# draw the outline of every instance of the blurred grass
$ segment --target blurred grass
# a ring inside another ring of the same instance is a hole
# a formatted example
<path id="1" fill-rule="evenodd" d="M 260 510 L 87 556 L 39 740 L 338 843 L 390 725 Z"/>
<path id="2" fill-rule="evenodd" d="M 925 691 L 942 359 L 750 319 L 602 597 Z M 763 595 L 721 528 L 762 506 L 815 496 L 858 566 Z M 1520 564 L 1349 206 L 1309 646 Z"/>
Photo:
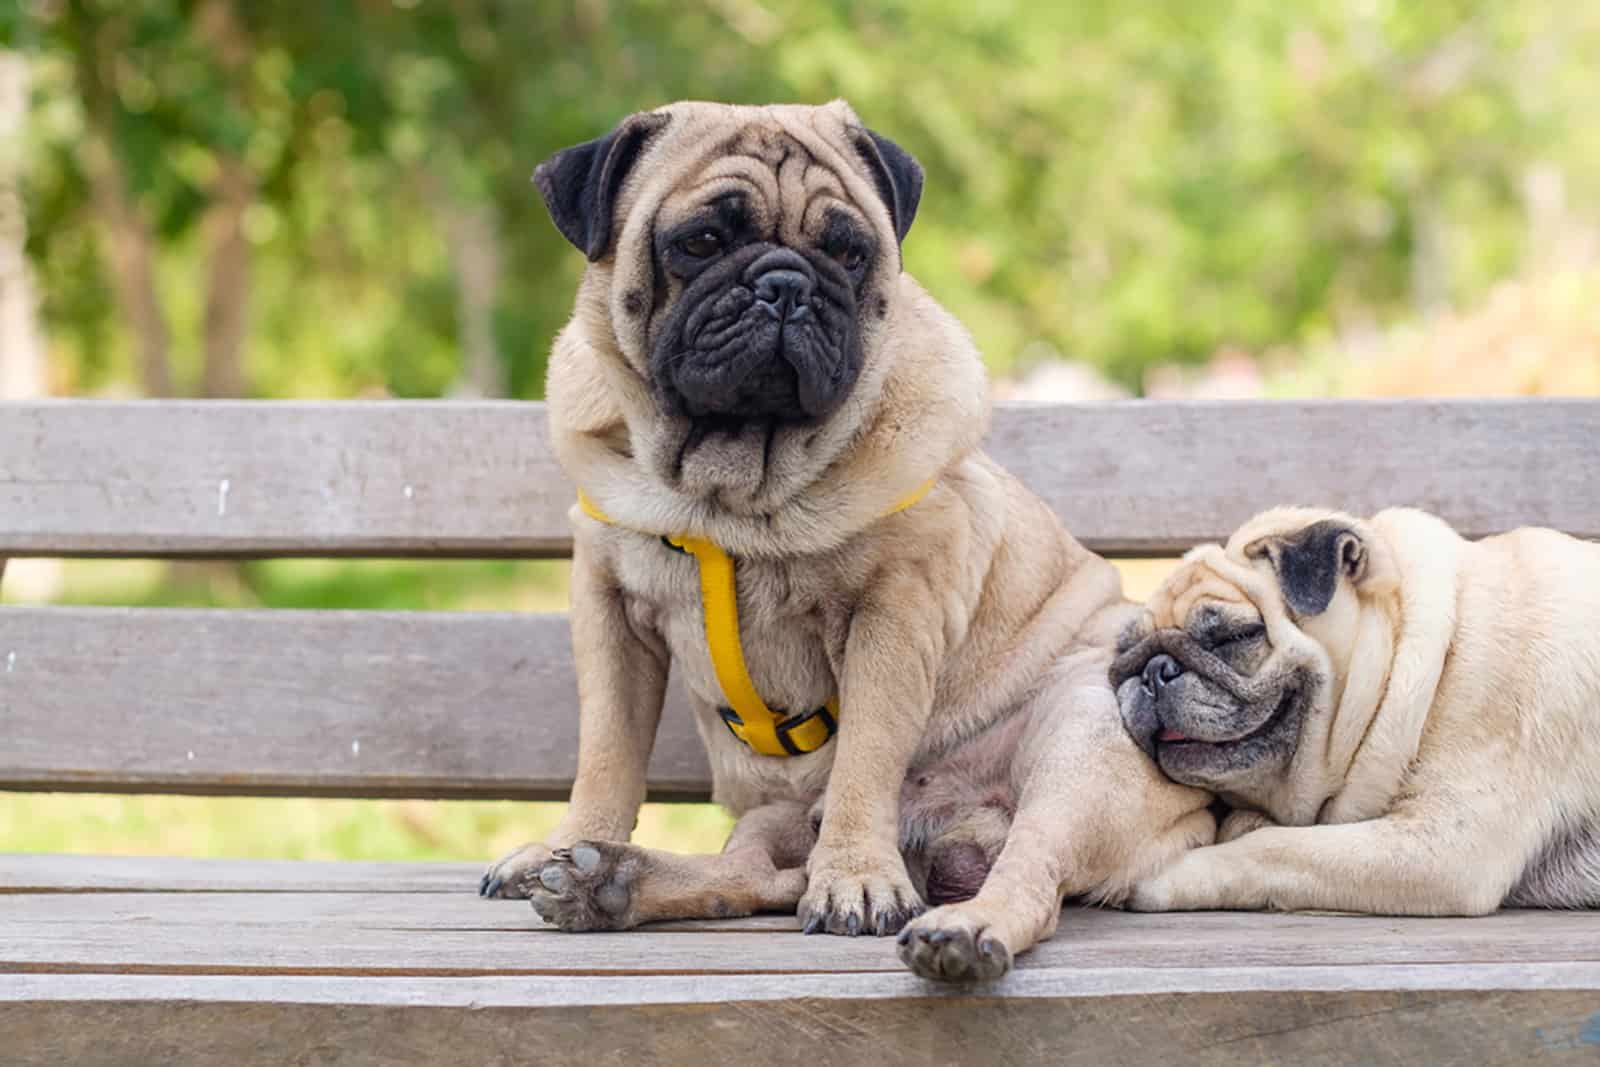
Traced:
<path id="1" fill-rule="evenodd" d="M 0 794 L 0 851 L 247 858 L 489 861 L 530 840 L 542 839 L 559 820 L 564 804 L 487 801 L 350 800 L 287 798 L 236 798 L 62 794 Z M 633 839 L 647 846 L 694 852 L 719 850 L 732 822 L 722 810 L 711 805 L 646 804 Z"/>
<path id="2" fill-rule="evenodd" d="M 81 605 L 349 610 L 490 611 L 544 612 L 565 611 L 570 564 L 565 561 L 426 561 L 281 559 L 240 563 L 205 561 L 173 564 L 144 560 L 82 560 L 48 561 L 54 574 L 49 580 L 33 577 L 38 561 L 18 560 L 9 565 L 0 594 L 0 603 L 42 602 Z"/>
<path id="3" fill-rule="evenodd" d="M 120 796 L 80 794 L 0 794 L 0 851 L 289 859 L 490 860 L 529 840 L 542 838 L 559 820 L 563 804 L 513 802 Z M 566 608 L 568 563 L 537 561 L 454 562 L 280 560 L 242 565 L 183 564 L 168 582 L 168 566 L 154 561 L 70 561 L 43 568 L 18 560 L 4 585 L 8 603 L 45 598 L 57 603 L 142 606 L 155 605 L 329 609 L 562 611 Z M 648 804 L 633 838 L 644 845 L 683 851 L 718 851 L 732 822 L 724 811 L 709 804 Z M 1120 561 L 1128 596 L 1144 598 L 1172 566 L 1171 560 Z"/>

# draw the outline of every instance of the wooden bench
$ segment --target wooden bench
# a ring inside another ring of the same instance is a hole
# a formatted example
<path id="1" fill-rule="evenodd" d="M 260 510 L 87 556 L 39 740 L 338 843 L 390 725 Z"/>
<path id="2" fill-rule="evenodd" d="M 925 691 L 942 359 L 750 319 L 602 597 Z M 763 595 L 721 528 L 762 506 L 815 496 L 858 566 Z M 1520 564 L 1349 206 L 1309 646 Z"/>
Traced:
<path id="1" fill-rule="evenodd" d="M 1009 1058 L 1092 1064 L 1158 1061 L 1505 1063 L 1600 1056 L 1600 916 L 1511 911 L 1480 920 L 1404 920 L 1313 915 L 1139 915 L 1077 910 L 999 986 L 965 993 L 927 986 L 902 971 L 887 940 L 797 936 L 790 916 L 666 926 L 624 935 L 564 935 L 541 927 L 525 903 L 477 900 L 478 864 L 295 863 L 15 855 L 0 857 L 0 1063 L 606 1063 L 656 1059 L 705 1063 L 976 1062 Z M 503 614 L 8 608 L 0 609 L 0 789 L 392 797 L 563 798 L 571 782 L 577 729 L 564 619 Z M 175 557 L 563 557 L 572 489 L 547 453 L 543 409 L 537 404 L 57 403 L 0 406 L 0 555 Z M 1009 408 L 998 415 L 991 451 L 1047 498 L 1084 542 L 1110 555 L 1172 555 L 1277 502 L 1331 503 L 1362 514 L 1398 502 L 1426 506 L 1475 536 L 1530 522 L 1600 536 L 1600 402 L 1209 403 Z M 671 699 L 650 772 L 656 798 L 703 798 L 708 769 L 680 699 Z"/>

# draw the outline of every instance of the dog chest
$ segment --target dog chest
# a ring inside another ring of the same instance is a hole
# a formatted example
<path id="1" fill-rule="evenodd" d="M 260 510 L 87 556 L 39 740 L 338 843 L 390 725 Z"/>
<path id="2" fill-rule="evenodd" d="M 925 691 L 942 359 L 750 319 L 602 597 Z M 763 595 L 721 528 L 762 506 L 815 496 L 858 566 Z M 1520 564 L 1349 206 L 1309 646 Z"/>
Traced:
<path id="1" fill-rule="evenodd" d="M 837 594 L 828 595 L 829 577 L 817 561 L 739 560 L 734 560 L 734 581 L 738 610 L 739 642 L 750 678 L 766 704 L 774 710 L 800 711 L 820 707 L 838 692 L 832 663 L 842 660 L 846 613 Z M 617 538 L 616 570 L 633 622 L 662 635 L 683 685 L 698 701 L 713 708 L 726 704 L 708 642 L 700 570 L 692 556 L 644 535 L 623 534 Z"/>

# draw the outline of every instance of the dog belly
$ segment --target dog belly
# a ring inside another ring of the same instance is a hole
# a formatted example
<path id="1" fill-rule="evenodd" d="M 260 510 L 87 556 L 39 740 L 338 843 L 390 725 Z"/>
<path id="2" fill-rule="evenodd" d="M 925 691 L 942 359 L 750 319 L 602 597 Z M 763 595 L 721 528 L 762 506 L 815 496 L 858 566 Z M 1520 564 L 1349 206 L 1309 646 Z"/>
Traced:
<path id="1" fill-rule="evenodd" d="M 1012 776 L 1017 749 L 1030 717 L 1023 710 L 1015 710 L 929 765 L 913 767 L 902 787 L 900 825 L 901 847 L 909 868 L 930 904 L 937 905 L 967 900 L 976 895 L 1005 842 L 1016 810 L 1016 791 Z"/>
<path id="2" fill-rule="evenodd" d="M 1550 838 L 1527 866 L 1504 903 L 1511 907 L 1583 909 L 1600 907 L 1600 819 L 1591 816 L 1580 822 L 1563 828 Z"/>

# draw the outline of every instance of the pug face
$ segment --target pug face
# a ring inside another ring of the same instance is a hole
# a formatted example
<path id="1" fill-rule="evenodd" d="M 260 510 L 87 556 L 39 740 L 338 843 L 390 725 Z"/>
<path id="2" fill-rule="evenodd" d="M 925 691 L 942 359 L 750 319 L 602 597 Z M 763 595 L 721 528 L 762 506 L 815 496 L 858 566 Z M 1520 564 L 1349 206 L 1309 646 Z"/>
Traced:
<path id="1" fill-rule="evenodd" d="M 1226 547 L 1197 548 L 1152 597 L 1143 614 L 1121 637 L 1111 675 L 1126 730 L 1172 780 L 1216 791 L 1228 799 L 1260 805 L 1289 777 L 1302 750 L 1327 732 L 1320 728 L 1337 704 L 1362 613 L 1371 607 L 1362 594 L 1372 577 L 1369 535 L 1358 520 L 1326 513 L 1287 510 L 1267 513 L 1240 530 Z"/>
<path id="2" fill-rule="evenodd" d="M 617 392 L 649 398 L 649 419 L 632 412 L 632 437 L 662 481 L 693 496 L 715 494 L 730 506 L 770 491 L 785 471 L 825 461 L 858 427 L 890 368 L 883 343 L 901 275 L 899 247 L 916 212 L 922 185 L 922 169 L 905 151 L 862 125 L 845 105 L 744 107 L 689 102 L 630 117 L 608 136 L 565 150 L 541 165 L 535 177 L 558 228 L 591 259 L 577 313 L 590 338 L 603 338 L 625 364 Z"/>
<path id="3" fill-rule="evenodd" d="M 666 283 L 650 332 L 649 375 L 662 408 L 703 424 L 732 426 L 754 421 L 806 423 L 831 416 L 856 383 L 864 358 L 859 320 L 872 269 L 884 253 L 867 217 L 847 199 L 830 170 L 810 164 L 806 150 L 788 134 L 747 131 L 735 146 L 726 146 L 711 179 L 670 195 L 651 235 L 654 255 Z M 785 199 L 778 191 L 787 179 L 798 194 Z"/>

